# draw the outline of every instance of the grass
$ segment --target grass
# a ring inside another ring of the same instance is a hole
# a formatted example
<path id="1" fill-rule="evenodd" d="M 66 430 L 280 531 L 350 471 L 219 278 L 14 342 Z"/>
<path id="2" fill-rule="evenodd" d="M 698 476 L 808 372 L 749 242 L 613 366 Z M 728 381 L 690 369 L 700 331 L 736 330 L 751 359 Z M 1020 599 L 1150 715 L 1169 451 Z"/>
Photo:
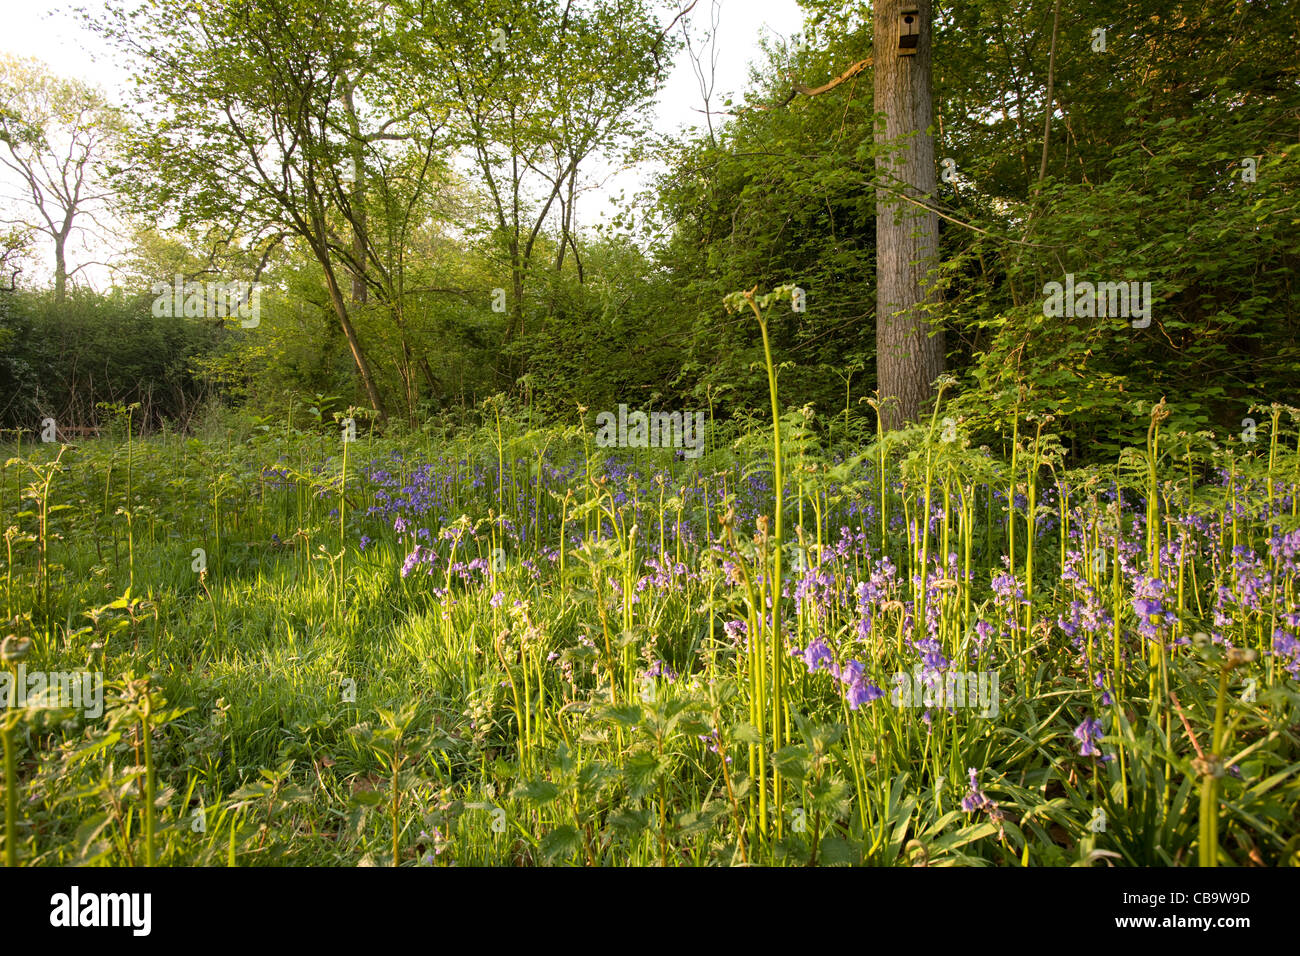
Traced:
<path id="1" fill-rule="evenodd" d="M 780 414 L 771 362 L 772 423 L 714 427 L 707 456 L 690 462 L 661 449 L 595 449 L 585 427 L 534 427 L 498 405 L 477 434 L 380 436 L 357 422 L 355 443 L 335 429 L 247 424 L 222 434 L 95 439 L 78 446 L 12 445 L 0 484 L 7 673 L 89 671 L 105 675 L 104 715 L 92 719 L 73 707 L 12 706 L 4 715 L 6 864 L 379 865 L 573 864 L 590 865 L 1294 865 L 1300 862 L 1297 646 L 1298 457 L 1278 407 L 1253 445 L 1169 432 L 1162 405 L 1152 410 L 1148 442 L 1106 467 L 1067 469 L 1049 419 L 1003 422 L 1015 453 L 1000 457 L 973 445 L 963 423 L 940 417 L 860 446 L 820 447 L 819 423 L 799 410 Z M 769 299 L 737 301 L 761 320 Z"/>

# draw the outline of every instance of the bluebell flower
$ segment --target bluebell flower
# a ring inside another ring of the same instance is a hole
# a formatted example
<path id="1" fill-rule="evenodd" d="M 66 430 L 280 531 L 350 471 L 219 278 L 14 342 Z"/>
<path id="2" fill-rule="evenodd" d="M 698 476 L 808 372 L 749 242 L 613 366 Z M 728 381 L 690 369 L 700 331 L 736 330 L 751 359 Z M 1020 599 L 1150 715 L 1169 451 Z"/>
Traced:
<path id="1" fill-rule="evenodd" d="M 850 709 L 856 711 L 861 705 L 870 703 L 884 696 L 884 692 L 873 683 L 859 676 L 849 686 L 846 694 Z"/>
<path id="2" fill-rule="evenodd" d="M 979 789 L 977 779 L 977 772 L 975 768 L 968 768 L 969 780 L 969 791 L 961 802 L 961 809 L 968 813 L 976 812 L 992 805 L 992 801 Z"/>
<path id="3" fill-rule="evenodd" d="M 1102 735 L 1103 729 L 1099 720 L 1086 716 L 1083 721 L 1074 731 L 1074 736 L 1081 742 L 1080 756 L 1098 756 L 1101 752 L 1096 746 L 1096 742 Z"/>
<path id="4" fill-rule="evenodd" d="M 807 668 L 808 673 L 814 673 L 822 667 L 829 669 L 834 665 L 834 658 L 829 646 L 819 637 L 812 640 L 802 654 L 802 658 Z"/>

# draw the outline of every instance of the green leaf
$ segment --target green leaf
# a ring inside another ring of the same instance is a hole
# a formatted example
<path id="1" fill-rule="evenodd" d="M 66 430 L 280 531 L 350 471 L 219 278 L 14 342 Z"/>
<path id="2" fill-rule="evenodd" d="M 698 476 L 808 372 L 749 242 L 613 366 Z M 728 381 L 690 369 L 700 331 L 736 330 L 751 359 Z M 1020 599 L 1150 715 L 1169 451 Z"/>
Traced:
<path id="1" fill-rule="evenodd" d="M 541 839 L 540 848 L 543 857 L 548 863 L 552 863 L 561 857 L 567 857 L 581 850 L 581 838 L 577 829 L 573 825 L 565 824 L 550 831 Z"/>
<path id="2" fill-rule="evenodd" d="M 516 796 L 526 800 L 535 805 L 544 805 L 554 801 L 560 795 L 560 788 L 553 782 L 542 780 L 525 782 L 514 791 Z"/>

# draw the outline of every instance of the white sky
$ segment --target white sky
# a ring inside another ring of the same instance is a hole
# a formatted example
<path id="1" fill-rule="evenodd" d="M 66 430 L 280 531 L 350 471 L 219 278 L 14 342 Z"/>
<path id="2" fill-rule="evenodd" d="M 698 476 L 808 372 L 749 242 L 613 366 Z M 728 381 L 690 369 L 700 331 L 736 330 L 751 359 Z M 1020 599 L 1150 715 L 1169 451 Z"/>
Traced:
<path id="1" fill-rule="evenodd" d="M 3 29 L 0 33 L 0 52 L 43 60 L 56 74 L 78 78 L 102 88 L 113 101 L 121 102 L 126 85 L 126 72 L 118 67 L 112 50 L 85 26 L 73 7 L 99 8 L 100 0 L 3 0 Z M 765 32 L 787 38 L 800 29 L 804 18 L 795 0 L 718 0 L 717 72 L 712 109 L 722 109 L 722 102 L 730 95 L 738 101 L 747 84 L 749 62 L 758 58 L 758 38 Z M 651 119 L 654 130 L 667 134 L 679 133 L 686 128 L 704 126 L 703 103 L 698 82 L 684 49 L 677 59 Z M 648 182 L 649 169 L 615 171 L 579 205 L 579 218 L 589 225 L 602 219 L 614 208 L 608 198 L 622 196 L 629 199 Z M 700 0 L 687 19 L 697 42 L 710 29 L 712 0 Z M 69 247 L 69 266 L 112 255 L 105 249 L 86 249 L 75 239 Z M 108 284 L 106 270 L 89 268 L 77 278 L 101 289 Z M 0 169 L 0 193 L 13 196 L 15 189 L 11 173 Z M 48 265 L 36 276 L 23 275 L 24 283 L 48 281 Z M 681 35 L 681 22 L 674 30 Z"/>

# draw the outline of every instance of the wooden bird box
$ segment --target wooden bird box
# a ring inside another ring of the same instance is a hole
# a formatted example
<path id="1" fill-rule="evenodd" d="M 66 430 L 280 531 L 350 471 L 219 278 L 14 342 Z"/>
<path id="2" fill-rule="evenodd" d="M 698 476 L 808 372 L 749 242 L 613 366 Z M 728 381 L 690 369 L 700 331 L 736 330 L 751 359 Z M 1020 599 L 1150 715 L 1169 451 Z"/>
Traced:
<path id="1" fill-rule="evenodd" d="M 899 33 L 898 52 L 899 56 L 916 55 L 920 37 L 920 21 L 919 10 L 916 6 L 904 5 L 899 10 Z"/>

